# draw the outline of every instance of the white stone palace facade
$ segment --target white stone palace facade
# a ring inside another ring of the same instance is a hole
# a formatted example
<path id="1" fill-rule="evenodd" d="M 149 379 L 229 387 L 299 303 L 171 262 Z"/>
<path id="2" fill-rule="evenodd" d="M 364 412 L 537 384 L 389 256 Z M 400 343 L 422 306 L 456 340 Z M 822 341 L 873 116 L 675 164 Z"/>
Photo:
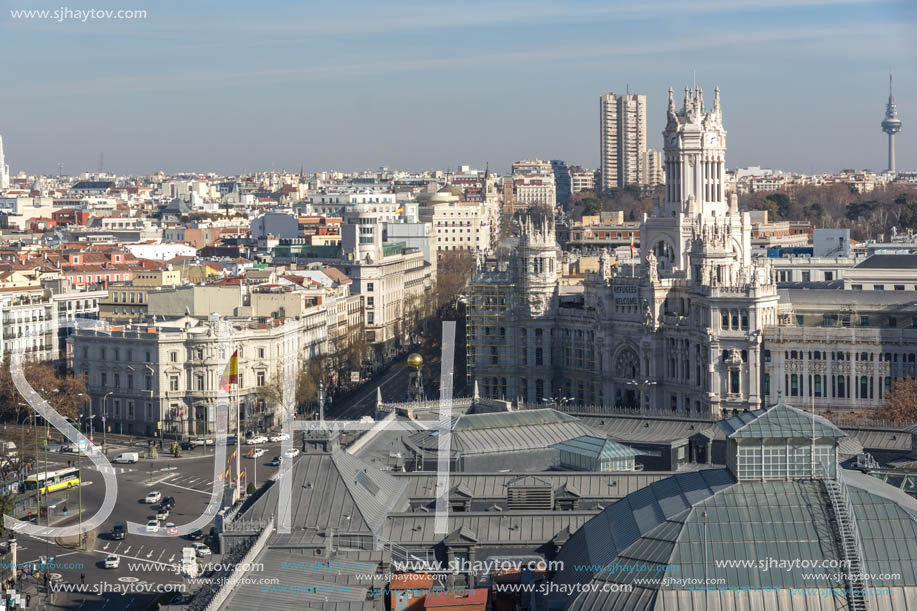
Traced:
<path id="1" fill-rule="evenodd" d="M 553 219 L 528 215 L 521 219 L 514 256 L 485 260 L 469 291 L 468 354 L 470 369 L 482 395 L 528 402 L 553 401 L 638 407 L 641 400 L 648 407 L 691 413 L 720 413 L 724 410 L 756 408 L 762 403 L 762 329 L 776 322 L 779 301 L 771 268 L 754 264 L 751 257 L 751 224 L 747 213 L 738 213 L 735 196 L 726 193 L 724 128 L 718 90 L 711 109 L 705 109 L 701 90 L 686 90 L 683 108 L 678 112 L 670 90 L 665 142 L 665 197 L 641 226 L 641 259 L 646 263 L 639 269 L 612 269 L 608 255 L 602 256 L 598 273 L 587 273 L 582 286 L 560 285 L 560 251 L 555 240 Z"/>
<path id="2" fill-rule="evenodd" d="M 735 194 L 726 193 L 725 134 L 718 89 L 711 109 L 705 109 L 701 90 L 686 90 L 682 110 L 677 109 L 670 89 L 664 144 L 665 193 L 651 215 L 644 218 L 640 228 L 640 267 L 612 267 L 609 255 L 601 255 L 598 272 L 587 272 L 581 285 L 560 277 L 562 253 L 556 242 L 553 219 L 533 213 L 520 217 L 512 253 L 483 260 L 471 285 L 468 304 L 467 347 L 469 371 L 482 396 L 529 403 L 582 404 L 637 408 L 642 404 L 648 409 L 720 416 L 727 410 L 752 409 L 780 402 L 839 413 L 868 412 L 883 407 L 896 378 L 917 376 L 917 300 L 909 290 L 865 291 L 824 283 L 807 288 L 779 287 L 772 261 L 752 258 L 750 214 L 738 212 Z M 917 285 L 917 266 L 907 256 L 864 266 L 867 280 L 894 266 L 904 288 Z"/>

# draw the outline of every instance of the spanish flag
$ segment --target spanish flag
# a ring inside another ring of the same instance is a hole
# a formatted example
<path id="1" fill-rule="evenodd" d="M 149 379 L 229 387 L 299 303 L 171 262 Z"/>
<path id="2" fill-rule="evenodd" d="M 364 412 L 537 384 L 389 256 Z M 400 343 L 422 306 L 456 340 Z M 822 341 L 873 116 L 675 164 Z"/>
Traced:
<path id="1" fill-rule="evenodd" d="M 227 392 L 231 392 L 233 385 L 238 383 L 238 350 L 234 351 L 220 380 L 220 387 Z"/>
<path id="2" fill-rule="evenodd" d="M 230 480 L 231 473 L 231 469 L 229 468 L 227 468 L 224 475 L 224 479 L 228 480 L 229 478 Z"/>
<path id="3" fill-rule="evenodd" d="M 231 465 L 230 464 L 234 458 L 235 460 L 237 450 L 234 450 L 227 460 L 227 465 Z"/>
<path id="4" fill-rule="evenodd" d="M 633 232 L 631 232 L 630 249 L 630 256 L 633 257 L 634 253 L 634 236 Z"/>

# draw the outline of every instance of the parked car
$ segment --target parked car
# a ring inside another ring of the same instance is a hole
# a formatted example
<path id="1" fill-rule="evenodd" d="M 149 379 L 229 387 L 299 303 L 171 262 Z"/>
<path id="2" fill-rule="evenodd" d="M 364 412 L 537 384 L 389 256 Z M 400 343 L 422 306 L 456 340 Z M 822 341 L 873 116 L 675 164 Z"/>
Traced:
<path id="1" fill-rule="evenodd" d="M 209 547 L 203 543 L 195 543 L 191 546 L 195 549 L 196 557 L 206 557 L 211 555 L 212 553 Z"/>
<path id="2" fill-rule="evenodd" d="M 192 540 L 193 541 L 199 541 L 203 539 L 204 538 L 204 534 L 202 530 L 198 529 L 188 535 L 188 539 Z"/>
<path id="3" fill-rule="evenodd" d="M 171 522 L 167 522 L 165 525 L 166 533 L 170 535 L 176 535 L 178 531 L 178 530 L 175 524 Z"/>
<path id="4" fill-rule="evenodd" d="M 272 436 L 268 439 L 272 442 L 278 442 L 283 441 L 287 439 L 289 439 L 289 435 L 284 433 L 280 433 Z"/>
<path id="5" fill-rule="evenodd" d="M 113 527 L 111 533 L 111 538 L 115 540 L 125 540 L 127 532 L 126 524 L 122 522 L 117 522 Z"/>
<path id="6" fill-rule="evenodd" d="M 162 496 L 161 492 L 157 491 L 151 491 L 146 495 L 145 499 L 145 503 L 149 504 L 153 504 L 157 503 L 161 500 Z"/>
<path id="7" fill-rule="evenodd" d="M 156 514 L 156 518 L 158 521 L 162 521 L 166 520 L 169 516 L 170 511 L 166 508 L 161 507 Z"/>
<path id="8" fill-rule="evenodd" d="M 199 437 L 192 440 L 192 442 L 195 446 L 204 445 L 214 445 L 214 440 L 210 438 Z"/>
<path id="9" fill-rule="evenodd" d="M 104 562 L 104 568 L 109 569 L 115 569 L 119 567 L 120 561 L 120 556 L 113 554 L 109 554 L 106 558 Z"/>
<path id="10" fill-rule="evenodd" d="M 187 451 L 193 450 L 196 446 L 197 445 L 190 441 L 182 441 L 180 444 L 181 449 Z"/>
<path id="11" fill-rule="evenodd" d="M 285 450 L 283 454 L 284 458 L 293 458 L 299 455 L 300 454 L 300 450 L 296 448 L 290 448 L 286 450 Z"/>
<path id="12" fill-rule="evenodd" d="M 252 451 L 247 457 L 255 459 L 259 458 L 265 454 L 266 454 L 266 450 L 262 448 L 257 448 Z"/>
<path id="13" fill-rule="evenodd" d="M 150 519 L 146 524 L 146 532 L 159 532 L 159 524 L 158 520 L 154 519 Z"/>
<path id="14" fill-rule="evenodd" d="M 225 440 L 221 439 L 218 441 L 221 445 L 223 444 L 231 446 L 237 445 L 237 435 L 226 436 Z"/>
<path id="15" fill-rule="evenodd" d="M 280 455 L 274 457 L 270 463 L 271 466 L 273 466 L 277 467 L 281 465 L 282 461 L 282 456 L 278 456 Z"/>
<path id="16" fill-rule="evenodd" d="M 160 506 L 169 510 L 170 512 L 175 506 L 175 498 L 170 496 L 163 498 Z"/>

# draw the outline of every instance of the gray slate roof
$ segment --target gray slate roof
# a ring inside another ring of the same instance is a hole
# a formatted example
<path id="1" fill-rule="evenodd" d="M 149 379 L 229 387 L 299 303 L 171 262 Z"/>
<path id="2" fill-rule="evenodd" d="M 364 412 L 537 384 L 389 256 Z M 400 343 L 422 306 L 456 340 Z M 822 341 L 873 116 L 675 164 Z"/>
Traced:
<path id="1" fill-rule="evenodd" d="M 829 437 L 834 438 L 843 437 L 847 435 L 825 418 L 808 413 L 783 403 L 779 403 L 759 410 L 744 412 L 721 421 L 720 425 L 726 433 L 728 438 L 810 438 L 814 435 L 819 438 Z"/>
<path id="2" fill-rule="evenodd" d="M 537 477 L 551 482 L 555 490 L 570 485 L 580 492 L 583 498 L 616 499 L 627 495 L 654 482 L 670 477 L 673 472 L 640 472 L 594 473 L 557 471 L 538 473 Z M 460 484 L 467 488 L 474 499 L 506 499 L 506 487 L 510 481 L 518 477 L 519 473 L 461 473 L 450 473 L 450 483 L 456 486 Z M 429 472 L 416 472 L 405 474 L 396 474 L 397 480 L 407 481 L 407 496 L 412 499 L 434 499 L 436 495 L 437 474 Z"/>
<path id="3" fill-rule="evenodd" d="M 651 416 L 634 415 L 612 415 L 600 417 L 583 417 L 583 423 L 606 433 L 607 437 L 623 443 L 669 443 L 685 440 L 698 433 L 706 434 L 712 439 L 725 439 L 725 434 L 717 425 L 715 421 L 701 421 L 697 420 L 672 418 L 655 418 Z"/>
<path id="4" fill-rule="evenodd" d="M 299 609 L 319 609 L 333 611 L 383 611 L 385 607 L 381 596 L 376 596 L 376 600 L 366 600 L 370 587 L 385 588 L 381 575 L 376 581 L 355 578 L 359 574 L 375 574 L 382 558 L 382 552 L 341 552 L 330 558 L 321 558 L 290 551 L 265 548 L 254 562 L 264 564 L 263 577 L 279 578 L 278 586 L 266 586 L 255 583 L 242 582 L 221 607 L 221 611 L 279 611 Z M 293 586 L 299 586 L 298 591 L 293 591 Z"/>
<path id="5" fill-rule="evenodd" d="M 291 517 L 292 533 L 283 535 L 277 534 L 270 540 L 271 544 L 305 544 L 314 541 L 314 532 L 332 528 L 339 532 L 379 532 L 388 513 L 407 510 L 408 504 L 406 492 L 407 483 L 382 472 L 337 448 L 332 454 L 305 454 L 297 460 L 287 477 L 292 477 L 292 510 Z M 276 483 L 240 517 L 247 520 L 265 520 L 276 514 L 280 483 Z"/>
<path id="6" fill-rule="evenodd" d="M 545 449 L 556 443 L 585 435 L 602 436 L 597 432 L 588 427 L 577 418 L 551 409 L 464 415 L 453 420 L 450 444 L 452 452 L 470 455 Z M 438 451 L 439 430 L 425 430 L 410 435 L 407 439 L 408 443 L 432 452 Z"/>
<path id="7" fill-rule="evenodd" d="M 515 511 L 511 512 L 450 512 L 447 532 L 452 533 L 464 527 L 473 532 L 478 543 L 482 545 L 501 546 L 522 546 L 531 551 L 532 546 L 539 547 L 567 527 L 572 533 L 596 515 L 596 511 L 530 512 Z M 437 545 L 446 536 L 435 532 L 435 514 L 422 512 L 407 514 L 394 514 L 388 519 L 382 534 L 384 538 L 410 549 Z"/>
<path id="8" fill-rule="evenodd" d="M 857 269 L 913 269 L 917 268 L 917 255 L 913 254 L 877 254 L 872 256 L 855 266 Z"/>

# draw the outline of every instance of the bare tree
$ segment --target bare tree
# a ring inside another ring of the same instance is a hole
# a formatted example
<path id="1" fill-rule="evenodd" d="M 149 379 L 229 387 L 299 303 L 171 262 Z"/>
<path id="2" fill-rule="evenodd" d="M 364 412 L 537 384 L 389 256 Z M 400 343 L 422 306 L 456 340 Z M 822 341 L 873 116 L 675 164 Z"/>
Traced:
<path id="1" fill-rule="evenodd" d="M 883 417 L 889 420 L 912 423 L 917 421 L 917 379 L 911 378 L 900 378 L 895 380 L 891 394 L 887 398 L 887 407 L 882 413 Z"/>
<path id="2" fill-rule="evenodd" d="M 435 298 L 436 307 L 440 308 L 450 303 L 462 292 L 474 273 L 476 263 L 473 253 L 468 250 L 440 251 L 437 264 L 436 299 Z"/>

